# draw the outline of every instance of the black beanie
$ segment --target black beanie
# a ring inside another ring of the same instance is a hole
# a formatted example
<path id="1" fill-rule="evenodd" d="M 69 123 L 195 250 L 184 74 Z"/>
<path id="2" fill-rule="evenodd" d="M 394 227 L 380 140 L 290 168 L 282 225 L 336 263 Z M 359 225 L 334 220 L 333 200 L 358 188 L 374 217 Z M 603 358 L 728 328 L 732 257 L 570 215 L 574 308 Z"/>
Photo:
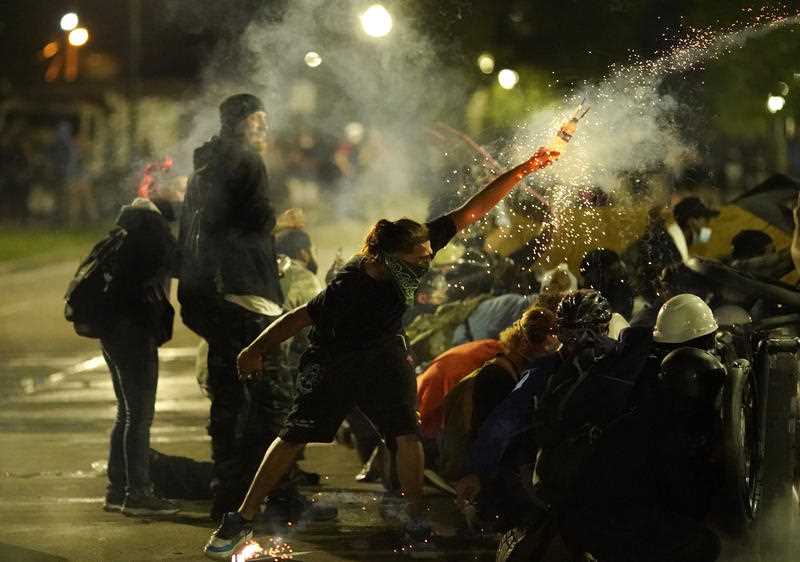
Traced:
<path id="1" fill-rule="evenodd" d="M 244 119 L 253 113 L 266 110 L 260 98 L 250 94 L 236 94 L 225 99 L 219 106 L 221 125 L 223 130 L 232 130 Z"/>

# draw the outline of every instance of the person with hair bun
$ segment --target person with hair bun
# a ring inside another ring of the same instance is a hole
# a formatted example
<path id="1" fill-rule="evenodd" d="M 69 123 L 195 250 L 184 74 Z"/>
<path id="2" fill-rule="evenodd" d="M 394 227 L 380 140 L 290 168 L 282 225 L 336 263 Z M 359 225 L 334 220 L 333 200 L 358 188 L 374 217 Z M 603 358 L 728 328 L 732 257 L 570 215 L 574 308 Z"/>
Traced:
<path id="1" fill-rule="evenodd" d="M 488 417 L 511 392 L 520 380 L 522 372 L 528 369 L 540 358 L 556 351 L 558 341 L 555 336 L 556 316 L 550 310 L 534 305 L 526 310 L 518 320 L 501 332 L 499 339 L 500 352 L 458 383 L 447 396 L 443 405 L 443 426 L 440 441 L 441 456 L 439 466 L 442 475 L 454 481 L 466 476 L 470 447 L 478 431 Z"/>
<path id="2" fill-rule="evenodd" d="M 355 406 L 359 407 L 376 426 L 397 458 L 398 473 L 409 519 L 404 528 L 403 542 L 414 550 L 431 548 L 431 527 L 422 517 L 422 498 L 424 455 L 417 433 L 416 390 L 414 373 L 408 361 L 401 325 L 403 313 L 414 301 L 415 294 L 434 257 L 457 233 L 480 219 L 501 201 L 523 177 L 553 162 L 559 154 L 540 147 L 528 160 L 499 176 L 460 207 L 428 223 L 421 223 L 405 217 L 395 221 L 380 219 L 369 231 L 360 252 L 339 270 L 326 289 L 306 304 L 287 313 L 267 328 L 239 354 L 238 363 L 240 377 L 247 379 L 262 371 L 263 355 L 307 326 L 311 326 L 310 344 L 301 361 L 293 407 L 278 438 L 272 442 L 239 510 L 225 515 L 221 526 L 214 532 L 204 551 L 212 558 L 227 559 L 252 537 L 251 523 L 265 497 L 273 492 L 306 443 L 331 441 L 345 416 Z"/>

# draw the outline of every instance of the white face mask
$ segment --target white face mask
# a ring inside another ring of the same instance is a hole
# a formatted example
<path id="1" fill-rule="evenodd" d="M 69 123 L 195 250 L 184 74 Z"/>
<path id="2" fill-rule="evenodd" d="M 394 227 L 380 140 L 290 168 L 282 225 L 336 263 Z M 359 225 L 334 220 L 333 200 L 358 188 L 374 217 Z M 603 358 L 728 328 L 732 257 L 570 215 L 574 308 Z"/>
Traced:
<path id="1" fill-rule="evenodd" d="M 712 229 L 706 226 L 700 228 L 697 242 L 702 243 L 707 243 L 710 239 L 712 233 Z"/>

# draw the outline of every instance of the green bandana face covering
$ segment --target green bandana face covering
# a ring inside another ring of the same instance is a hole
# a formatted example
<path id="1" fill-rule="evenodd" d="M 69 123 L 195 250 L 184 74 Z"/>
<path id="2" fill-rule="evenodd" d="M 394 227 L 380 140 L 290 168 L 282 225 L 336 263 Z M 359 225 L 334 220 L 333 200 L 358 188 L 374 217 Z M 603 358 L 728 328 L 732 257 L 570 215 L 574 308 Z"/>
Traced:
<path id="1" fill-rule="evenodd" d="M 388 255 L 383 255 L 383 261 L 395 287 L 407 306 L 413 305 L 415 300 L 415 295 L 421 283 L 422 277 L 429 271 L 430 265 L 412 265 L 399 258 Z"/>

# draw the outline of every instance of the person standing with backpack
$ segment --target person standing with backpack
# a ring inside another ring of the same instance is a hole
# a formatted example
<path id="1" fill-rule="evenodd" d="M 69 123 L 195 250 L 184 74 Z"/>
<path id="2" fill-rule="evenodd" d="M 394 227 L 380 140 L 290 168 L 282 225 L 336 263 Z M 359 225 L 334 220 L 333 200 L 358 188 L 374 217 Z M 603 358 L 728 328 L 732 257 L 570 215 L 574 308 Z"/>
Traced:
<path id="1" fill-rule="evenodd" d="M 134 516 L 175 514 L 179 511 L 178 504 L 155 495 L 149 473 L 149 446 L 150 428 L 153 420 L 158 378 L 158 347 L 171 338 L 174 311 L 169 302 L 169 283 L 175 269 L 176 242 L 168 224 L 174 221 L 185 191 L 185 178 L 164 176 L 169 167 L 168 162 L 147 167 L 136 198 L 131 204 L 123 207 L 116 221 L 117 227 L 128 233 L 112 258 L 117 274 L 112 281 L 116 295 L 112 317 L 104 326 L 100 338 L 103 355 L 109 368 L 117 401 L 117 413 L 111 435 L 108 463 L 108 485 L 104 506 L 105 510 Z"/>

